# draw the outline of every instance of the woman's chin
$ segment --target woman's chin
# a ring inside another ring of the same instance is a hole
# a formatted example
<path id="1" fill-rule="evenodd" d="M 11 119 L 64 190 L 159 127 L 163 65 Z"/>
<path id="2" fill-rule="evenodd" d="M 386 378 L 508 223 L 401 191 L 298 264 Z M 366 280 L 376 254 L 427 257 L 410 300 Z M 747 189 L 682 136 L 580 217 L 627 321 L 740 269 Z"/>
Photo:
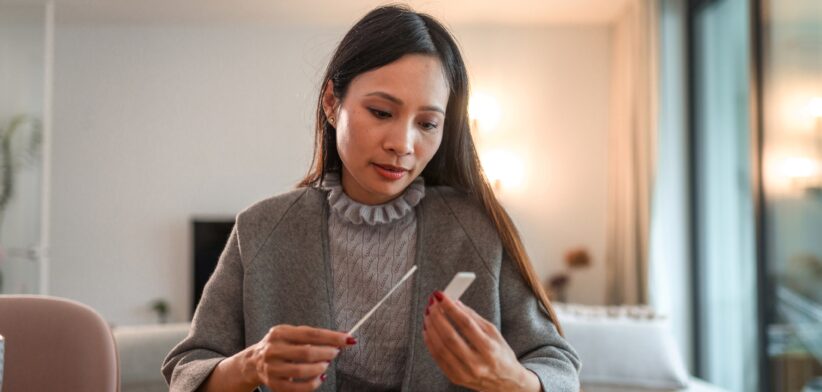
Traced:
<path id="1" fill-rule="evenodd" d="M 362 203 L 371 205 L 382 204 L 386 203 L 400 196 L 413 180 L 411 172 L 406 172 L 402 178 L 398 179 L 387 179 L 377 173 L 371 172 L 359 177 L 363 180 L 358 182 L 359 190 L 354 196 L 355 200 Z"/>
<path id="2" fill-rule="evenodd" d="M 370 184 L 369 183 L 370 192 L 372 196 L 372 200 L 378 201 L 370 204 L 383 204 L 401 195 L 410 183 L 407 181 L 393 181 L 389 182 L 378 179 Z"/>
<path id="3" fill-rule="evenodd" d="M 400 186 L 397 184 L 392 184 L 388 186 L 376 187 L 373 193 L 375 200 L 380 200 L 376 204 L 383 204 L 400 196 L 405 188 Z"/>

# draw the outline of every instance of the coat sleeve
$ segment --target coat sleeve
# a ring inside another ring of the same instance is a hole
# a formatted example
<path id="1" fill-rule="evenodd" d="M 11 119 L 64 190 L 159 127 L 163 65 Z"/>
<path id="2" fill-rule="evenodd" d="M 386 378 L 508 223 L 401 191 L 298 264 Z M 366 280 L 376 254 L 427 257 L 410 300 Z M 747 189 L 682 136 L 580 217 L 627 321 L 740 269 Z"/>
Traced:
<path id="1" fill-rule="evenodd" d="M 188 336 L 173 348 L 164 360 L 162 372 L 172 391 L 195 391 L 208 377 L 219 362 L 245 348 L 243 305 L 242 299 L 244 270 L 239 245 L 237 224 L 235 224 L 228 241 L 220 257 L 215 270 L 205 286 L 201 299 L 196 309 Z"/>
<path id="2" fill-rule="evenodd" d="M 580 387 L 579 382 L 579 372 L 582 365 L 578 355 L 565 338 L 561 336 L 542 305 L 526 283 L 514 261 L 504 252 L 500 273 L 501 333 L 516 354 L 523 366 L 537 375 L 545 392 L 578 392 Z"/>

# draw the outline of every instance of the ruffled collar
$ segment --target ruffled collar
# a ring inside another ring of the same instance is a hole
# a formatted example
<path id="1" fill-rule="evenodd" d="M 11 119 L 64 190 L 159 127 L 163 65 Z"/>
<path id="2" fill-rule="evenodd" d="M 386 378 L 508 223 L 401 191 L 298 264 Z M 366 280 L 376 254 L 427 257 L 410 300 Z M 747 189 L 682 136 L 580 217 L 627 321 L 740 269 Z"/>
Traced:
<path id="1" fill-rule="evenodd" d="M 354 201 L 343 191 L 339 173 L 335 172 L 325 173 L 325 178 L 321 185 L 322 189 L 329 190 L 328 198 L 331 209 L 340 217 L 351 223 L 372 225 L 390 223 L 400 219 L 409 214 L 425 195 L 424 179 L 419 176 L 406 188 L 400 196 L 386 203 L 377 205 L 367 205 Z"/>

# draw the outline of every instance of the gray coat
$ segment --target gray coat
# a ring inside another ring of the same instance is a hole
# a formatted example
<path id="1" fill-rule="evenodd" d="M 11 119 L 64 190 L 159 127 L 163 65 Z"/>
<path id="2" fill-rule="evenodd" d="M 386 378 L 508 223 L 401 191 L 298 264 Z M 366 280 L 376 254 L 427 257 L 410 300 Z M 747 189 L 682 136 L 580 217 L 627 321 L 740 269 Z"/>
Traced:
<path id="1" fill-rule="evenodd" d="M 325 191 L 314 188 L 302 188 L 257 202 L 237 215 L 236 223 L 214 273 L 206 285 L 193 319 L 190 334 L 169 353 L 161 369 L 172 391 L 192 391 L 198 388 L 220 361 L 261 340 L 271 327 L 280 324 L 305 325 L 336 330 L 332 312 L 333 298 L 328 239 L 328 204 Z M 409 351 L 402 391 L 457 391 L 466 389 L 450 383 L 428 351 L 422 336 L 422 319 L 429 295 L 436 290 L 442 290 L 456 272 L 473 271 L 478 277 L 461 298 L 462 302 L 496 325 L 523 365 L 537 374 L 545 392 L 578 392 L 580 361 L 576 352 L 558 332 L 532 292 L 526 285 L 516 265 L 504 253 L 494 226 L 477 204 L 450 187 L 426 187 L 426 196 L 416 208 L 418 223 L 416 258 L 417 271 L 414 280 Z M 333 361 L 319 391 L 335 391 L 335 369 Z"/>

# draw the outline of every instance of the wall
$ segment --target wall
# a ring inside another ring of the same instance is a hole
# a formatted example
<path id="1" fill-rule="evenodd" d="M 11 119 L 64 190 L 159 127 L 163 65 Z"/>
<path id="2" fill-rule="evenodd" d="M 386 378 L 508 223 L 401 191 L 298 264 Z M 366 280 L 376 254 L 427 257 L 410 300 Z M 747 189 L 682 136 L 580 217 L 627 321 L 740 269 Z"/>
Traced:
<path id="1" fill-rule="evenodd" d="M 482 137 L 486 145 L 510 151 L 523 158 L 524 177 L 522 186 L 502 190 L 500 197 L 522 233 L 524 242 L 538 274 L 545 280 L 549 275 L 561 271 L 564 252 L 571 247 L 584 246 L 590 251 L 593 267 L 574 273 L 568 294 L 571 301 L 592 304 L 603 304 L 605 297 L 605 264 L 607 159 L 606 146 L 608 121 L 610 45 L 609 29 L 605 27 L 565 27 L 516 28 L 480 27 L 458 29 L 457 34 L 464 47 L 473 89 L 496 97 L 502 107 L 499 127 Z"/>
<path id="2" fill-rule="evenodd" d="M 58 12 L 56 39 L 52 208 L 52 293 L 86 302 L 115 324 L 134 324 L 154 321 L 147 303 L 158 296 L 170 299 L 173 320 L 185 319 L 190 299 L 190 237 L 188 223 L 192 215 L 231 215 L 257 200 L 288 189 L 305 173 L 311 154 L 311 113 L 319 77 L 330 53 L 345 27 L 294 27 L 236 26 L 82 25 L 61 23 Z M 608 87 L 608 30 L 604 27 L 479 27 L 456 28 L 455 32 L 465 49 L 474 86 L 499 95 L 502 104 L 504 140 L 528 158 L 527 184 L 503 194 L 503 200 L 520 228 L 541 277 L 558 270 L 561 256 L 566 247 L 581 244 L 590 248 L 596 267 L 575 277 L 570 299 L 588 303 L 603 303 L 605 218 L 605 145 Z"/>

